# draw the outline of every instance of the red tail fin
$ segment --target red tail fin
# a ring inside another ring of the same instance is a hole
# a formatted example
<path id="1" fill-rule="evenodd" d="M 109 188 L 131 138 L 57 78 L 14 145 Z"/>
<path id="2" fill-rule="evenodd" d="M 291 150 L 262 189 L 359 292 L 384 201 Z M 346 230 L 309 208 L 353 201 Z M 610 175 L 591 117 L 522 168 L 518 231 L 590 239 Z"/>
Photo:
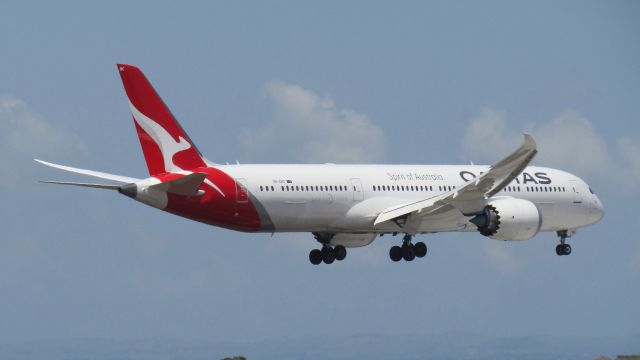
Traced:
<path id="1" fill-rule="evenodd" d="M 118 68 L 128 97 L 135 125 L 150 175 L 155 175 L 166 172 L 196 168 L 206 165 L 200 153 L 141 71 L 135 66 L 123 64 L 118 64 Z"/>

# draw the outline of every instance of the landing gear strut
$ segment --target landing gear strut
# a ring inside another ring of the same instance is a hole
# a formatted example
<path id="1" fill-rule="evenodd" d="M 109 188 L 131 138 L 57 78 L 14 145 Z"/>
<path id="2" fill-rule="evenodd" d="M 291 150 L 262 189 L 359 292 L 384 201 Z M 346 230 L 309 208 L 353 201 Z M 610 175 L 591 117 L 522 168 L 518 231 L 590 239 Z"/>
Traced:
<path id="1" fill-rule="evenodd" d="M 403 259 L 406 261 L 413 261 L 416 257 L 420 258 L 424 257 L 427 253 L 427 247 L 423 242 L 419 242 L 415 244 L 411 244 L 412 236 L 406 233 L 403 238 L 403 242 L 401 246 L 394 246 L 390 248 L 389 255 L 392 261 L 397 262 Z"/>
<path id="2" fill-rule="evenodd" d="M 560 239 L 560 243 L 556 247 L 556 252 L 557 256 L 570 255 L 572 250 L 570 245 L 566 243 L 565 244 L 566 239 L 570 237 L 571 235 L 568 230 L 560 230 L 562 231 L 557 231 L 557 235 L 558 235 Z"/>
<path id="3" fill-rule="evenodd" d="M 347 253 L 346 248 L 342 245 L 337 245 L 334 247 L 330 246 L 330 242 L 333 237 L 333 234 L 319 233 L 313 233 L 316 240 L 322 244 L 322 249 L 315 249 L 311 250 L 309 254 L 309 258 L 310 262 L 314 265 L 319 265 L 322 261 L 326 264 L 332 264 L 335 260 L 340 261 L 345 260 Z"/>

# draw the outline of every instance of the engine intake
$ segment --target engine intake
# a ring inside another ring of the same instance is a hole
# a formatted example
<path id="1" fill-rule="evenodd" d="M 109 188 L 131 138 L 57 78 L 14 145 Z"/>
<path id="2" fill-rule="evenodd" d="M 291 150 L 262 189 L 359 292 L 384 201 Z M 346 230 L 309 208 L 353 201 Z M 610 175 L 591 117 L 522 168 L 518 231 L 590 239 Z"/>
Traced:
<path id="1" fill-rule="evenodd" d="M 498 240 L 526 240 L 531 238 L 537 234 L 541 228 L 542 222 L 541 214 L 535 204 L 527 200 L 511 198 L 504 198 L 491 201 L 485 207 L 481 213 L 469 220 L 474 224 L 482 235 Z"/>
<path id="2" fill-rule="evenodd" d="M 476 216 L 470 220 L 474 224 L 477 226 L 478 230 L 482 235 L 487 236 L 492 236 L 496 234 L 500 227 L 500 216 L 498 212 L 495 207 L 491 205 L 487 205 L 483 210 L 483 213 Z"/>

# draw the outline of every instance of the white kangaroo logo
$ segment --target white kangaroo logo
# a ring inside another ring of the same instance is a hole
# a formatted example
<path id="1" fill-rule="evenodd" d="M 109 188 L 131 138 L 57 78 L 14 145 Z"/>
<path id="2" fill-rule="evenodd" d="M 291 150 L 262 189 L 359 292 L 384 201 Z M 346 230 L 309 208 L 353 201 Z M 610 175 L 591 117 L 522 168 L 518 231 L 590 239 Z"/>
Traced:
<path id="1" fill-rule="evenodd" d="M 159 146 L 164 162 L 164 167 L 165 171 L 171 171 L 181 173 L 192 173 L 184 170 L 173 162 L 173 156 L 177 153 L 191 148 L 191 144 L 180 136 L 178 143 L 174 139 L 162 126 L 141 112 L 129 101 L 131 111 L 135 121 L 154 141 Z M 223 196 L 225 196 L 221 189 L 208 179 L 205 179 L 204 182 L 219 192 Z"/>
<path id="2" fill-rule="evenodd" d="M 163 158 L 165 171 L 180 169 L 182 169 L 173 162 L 173 157 L 176 153 L 190 148 L 191 144 L 183 138 L 179 136 L 179 142 L 176 142 L 174 139 L 164 128 L 141 112 L 130 102 L 130 107 L 134 118 L 136 122 L 155 142 L 160 148 Z"/>

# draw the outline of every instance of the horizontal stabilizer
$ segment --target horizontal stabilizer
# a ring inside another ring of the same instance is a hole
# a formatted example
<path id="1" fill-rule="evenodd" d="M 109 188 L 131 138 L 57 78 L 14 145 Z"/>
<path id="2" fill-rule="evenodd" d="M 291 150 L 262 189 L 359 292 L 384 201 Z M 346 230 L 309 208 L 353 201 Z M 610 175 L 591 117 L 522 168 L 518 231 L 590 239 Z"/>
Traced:
<path id="1" fill-rule="evenodd" d="M 123 183 L 134 183 L 140 181 L 141 179 L 134 178 L 117 175 L 95 171 L 71 167 L 57 164 L 51 163 L 37 159 L 34 159 L 35 161 L 47 166 L 48 166 L 66 171 L 85 175 L 99 178 L 118 182 Z"/>
<path id="2" fill-rule="evenodd" d="M 120 185 L 103 184 L 85 183 L 68 182 L 58 181 L 40 181 L 38 182 L 45 183 L 53 184 L 66 185 L 70 185 L 74 186 L 87 187 L 103 189 L 114 190 L 118 190 L 120 187 Z"/>
<path id="3" fill-rule="evenodd" d="M 202 193 L 198 191 L 198 187 L 203 183 L 206 178 L 208 174 L 206 173 L 196 172 L 174 180 L 168 181 L 150 186 L 149 189 L 156 189 L 162 191 L 179 195 L 184 195 L 188 196 L 199 195 Z"/>

